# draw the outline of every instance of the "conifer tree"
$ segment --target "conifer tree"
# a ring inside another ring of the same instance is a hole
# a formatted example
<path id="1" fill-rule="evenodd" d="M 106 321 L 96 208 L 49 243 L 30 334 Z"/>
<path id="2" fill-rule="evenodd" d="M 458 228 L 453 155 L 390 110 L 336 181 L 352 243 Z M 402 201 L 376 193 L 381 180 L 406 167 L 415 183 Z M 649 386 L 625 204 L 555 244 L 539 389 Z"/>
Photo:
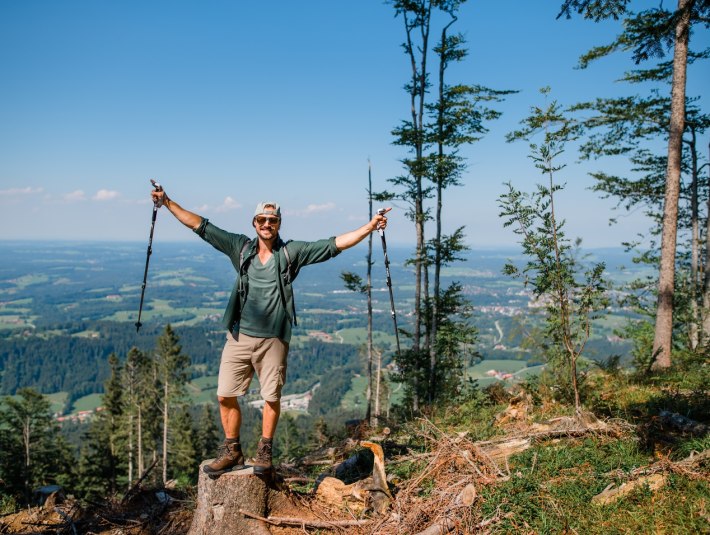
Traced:
<path id="1" fill-rule="evenodd" d="M 368 380 L 366 394 L 367 406 L 365 418 L 372 427 L 376 427 L 379 416 L 379 406 L 376 400 L 373 407 L 373 391 L 377 390 L 378 384 L 373 388 L 373 320 L 372 297 L 372 251 L 373 237 L 371 232 L 368 238 L 368 252 L 366 257 L 367 273 L 365 283 L 360 276 L 352 272 L 344 272 L 340 275 L 348 290 L 366 295 L 367 305 L 367 360 Z M 372 167 L 368 161 L 368 186 L 367 191 L 368 197 L 369 219 L 373 218 Z M 380 368 L 378 364 L 376 377 L 379 381 Z"/>
<path id="2" fill-rule="evenodd" d="M 197 455 L 197 436 L 192 424 L 190 413 L 186 405 L 181 405 L 176 412 L 171 425 L 170 456 L 171 461 L 170 472 L 173 478 L 186 481 L 192 484 L 196 483 L 199 464 L 201 460 Z"/>
<path id="3" fill-rule="evenodd" d="M 116 494 L 125 476 L 125 457 L 123 449 L 123 440 L 126 435 L 124 426 L 121 377 L 122 368 L 119 359 L 114 353 L 109 356 L 110 375 L 104 384 L 104 392 L 101 409 L 92 420 L 84 437 L 79 466 L 79 476 L 81 483 L 81 491 L 87 496 L 97 499 Z"/>
<path id="4" fill-rule="evenodd" d="M 216 417 L 215 413 L 208 404 L 203 404 L 200 410 L 200 414 L 196 431 L 196 451 L 199 458 L 204 459 L 209 458 L 217 448 L 220 442 L 220 433 L 216 421 Z"/>
<path id="5" fill-rule="evenodd" d="M 190 365 L 190 358 L 182 353 L 182 349 L 177 336 L 169 323 L 158 339 L 155 354 L 155 361 L 158 383 L 161 389 L 160 406 L 162 421 L 162 475 L 163 485 L 168 481 L 168 460 L 170 448 L 171 416 L 176 409 L 182 406 L 186 393 L 185 389 L 188 378 L 188 369 Z"/>
<path id="6" fill-rule="evenodd" d="M 136 347 L 132 347 L 129 351 L 124 364 L 121 383 L 123 395 L 122 400 L 127 429 L 126 435 L 127 447 L 128 481 L 129 487 L 136 478 L 141 477 L 144 470 L 144 417 L 150 413 L 150 401 L 156 398 L 155 388 L 150 371 L 150 361 L 146 355 Z"/>
<path id="7" fill-rule="evenodd" d="M 573 11 L 596 21 L 612 17 L 617 18 L 624 16 L 624 31 L 612 44 L 595 48 L 583 58 L 583 66 L 590 61 L 618 50 L 632 51 L 634 61 L 638 63 L 664 54 L 665 49 L 673 48 L 670 118 L 668 129 L 668 144 L 665 179 L 658 292 L 653 350 L 654 368 L 668 368 L 671 364 L 671 348 L 672 342 L 678 214 L 682 157 L 682 138 L 685 127 L 686 83 L 689 41 L 692 27 L 696 25 L 708 26 L 710 3 L 706 0 L 678 0 L 677 9 L 671 11 L 662 6 L 633 13 L 628 10 L 629 0 L 566 0 L 562 5 L 560 14 L 569 17 Z"/>
<path id="8" fill-rule="evenodd" d="M 4 483 L 4 487 L 11 490 L 16 498 L 23 499 L 25 504 L 30 504 L 31 493 L 34 488 L 51 483 L 71 481 L 71 456 L 65 441 L 57 439 L 58 428 L 52 417 L 49 400 L 32 388 L 20 388 L 15 397 L 5 397 L 0 405 L 0 429 L 2 433 L 0 456 L 0 478 Z"/>
<path id="9" fill-rule="evenodd" d="M 508 183 L 508 192 L 500 196 L 501 215 L 504 219 L 504 226 L 511 227 L 520 238 L 524 255 L 529 259 L 522 269 L 511 263 L 506 264 L 504 272 L 509 275 L 522 278 L 531 288 L 535 297 L 546 299 L 546 335 L 551 344 L 547 356 L 555 367 L 569 377 L 577 416 L 582 417 L 582 404 L 579 390 L 577 362 L 591 336 L 591 322 L 605 309 L 607 301 L 603 276 L 605 263 L 597 263 L 588 268 L 582 265 L 571 242 L 564 234 L 565 221 L 559 216 L 556 195 L 562 188 L 556 176 L 565 166 L 557 162 L 567 143 L 575 138 L 579 130 L 578 126 L 565 115 L 555 101 L 543 108 L 535 107 L 529 117 L 523 121 L 523 129 L 509 134 L 509 140 L 530 140 L 533 136 L 543 135 L 540 145 L 531 143 L 531 158 L 546 179 L 546 183 L 537 185 L 536 191 L 527 195 Z M 547 87 L 542 94 L 550 93 Z"/>
<path id="10" fill-rule="evenodd" d="M 397 198 L 409 203 L 408 217 L 414 222 L 417 242 L 414 257 L 409 261 L 415 268 L 414 324 L 411 335 L 412 346 L 397 357 L 400 380 L 404 381 L 408 403 L 414 412 L 418 412 L 421 401 L 434 402 L 436 395 L 446 399 L 451 393 L 439 388 L 436 381 L 444 372 L 439 369 L 442 300 L 459 286 L 441 289 L 441 268 L 459 259 L 459 254 L 465 250 L 463 227 L 446 236 L 443 231 L 444 190 L 459 184 L 466 165 L 458 153 L 461 146 L 475 142 L 487 131 L 484 122 L 498 118 L 499 113 L 487 107 L 486 103 L 500 101 L 508 91 L 497 91 L 478 85 L 451 84 L 448 78 L 448 67 L 466 58 L 465 41 L 461 34 L 449 34 L 463 0 L 418 0 L 393 2 L 396 14 L 404 20 L 406 40 L 403 46 L 411 68 L 411 81 L 405 86 L 410 100 L 411 117 L 394 130 L 395 144 L 407 148 L 411 156 L 402 160 L 406 174 L 389 180 L 396 188 L 396 192 L 384 192 L 380 198 Z M 429 60 L 429 52 L 434 52 L 438 61 L 437 98 L 429 100 L 431 87 Z M 432 47 L 430 40 L 433 20 L 443 21 L 440 40 Z M 426 224 L 433 219 L 436 227 L 433 239 L 427 241 L 425 234 Z M 454 317 L 463 318 L 463 308 L 454 312 Z M 434 273 L 433 287 L 430 289 L 430 270 Z M 458 298 L 448 302 L 464 304 L 464 300 Z M 433 211 L 430 203 L 432 198 L 434 203 Z"/>

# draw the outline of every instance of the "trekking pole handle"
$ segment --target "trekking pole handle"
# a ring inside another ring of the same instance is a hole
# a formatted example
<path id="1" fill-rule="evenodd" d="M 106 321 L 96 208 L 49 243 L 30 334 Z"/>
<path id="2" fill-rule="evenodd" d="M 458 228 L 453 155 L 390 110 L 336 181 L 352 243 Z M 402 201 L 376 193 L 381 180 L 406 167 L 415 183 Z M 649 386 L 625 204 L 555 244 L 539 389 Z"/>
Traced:
<path id="1" fill-rule="evenodd" d="M 163 191 L 163 188 L 160 183 L 159 183 L 153 179 L 150 179 L 150 181 L 156 192 L 157 191 Z M 155 203 L 155 208 L 159 208 L 163 205 L 162 201 L 160 201 Z"/>
<path id="2" fill-rule="evenodd" d="M 387 209 L 385 208 L 379 208 L 376 213 L 379 215 L 384 215 L 387 211 Z M 378 226 L 378 229 L 377 230 L 380 235 L 380 236 L 384 236 L 384 229 Z"/>

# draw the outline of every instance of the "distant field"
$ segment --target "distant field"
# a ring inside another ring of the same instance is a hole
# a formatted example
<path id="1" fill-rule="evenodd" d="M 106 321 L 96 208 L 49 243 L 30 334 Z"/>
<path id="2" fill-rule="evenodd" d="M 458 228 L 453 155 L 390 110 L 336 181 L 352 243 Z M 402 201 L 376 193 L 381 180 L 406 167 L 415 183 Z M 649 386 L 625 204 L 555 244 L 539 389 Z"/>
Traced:
<path id="1" fill-rule="evenodd" d="M 363 375 L 354 377 L 352 379 L 350 388 L 343 397 L 341 403 L 341 407 L 345 409 L 363 409 L 363 417 L 366 410 L 366 399 L 367 377 Z M 397 383 L 390 383 L 389 386 L 391 390 L 390 400 L 390 404 L 394 405 L 400 402 L 403 393 L 401 384 Z M 389 374 L 383 371 L 382 377 L 386 381 Z M 382 411 L 387 410 L 383 406 Z"/>
<path id="2" fill-rule="evenodd" d="M 0 329 L 18 329 L 26 327 L 31 324 L 23 318 L 17 315 L 9 315 L 0 315 Z"/>
<path id="3" fill-rule="evenodd" d="M 52 394 L 46 395 L 50 403 L 50 409 L 52 413 L 56 413 L 61 412 L 65 405 L 68 397 L 68 392 L 59 392 Z"/>
<path id="4" fill-rule="evenodd" d="M 337 341 L 344 343 L 356 345 L 361 345 L 367 342 L 367 327 L 359 327 L 357 328 L 347 328 L 336 331 L 334 338 Z M 373 343 L 380 346 L 390 347 L 396 344 L 396 340 L 395 335 L 375 330 L 373 333 Z"/>
<path id="5" fill-rule="evenodd" d="M 357 376 L 352 378 L 351 384 L 350 388 L 341 401 L 341 407 L 348 409 L 363 409 L 363 415 L 366 408 L 366 400 L 367 378 L 366 376 Z"/>
<path id="6" fill-rule="evenodd" d="M 102 405 L 103 395 L 94 393 L 96 394 L 90 394 L 77 399 L 73 404 L 73 408 L 72 413 L 89 410 L 94 410 Z"/>
<path id="7" fill-rule="evenodd" d="M 516 380 L 521 380 L 528 376 L 539 374 L 544 368 L 544 365 L 527 367 L 525 361 L 486 359 L 472 367 L 467 368 L 466 373 L 468 377 L 477 380 L 479 387 L 484 388 L 489 385 L 500 381 L 500 379 L 486 375 L 489 370 L 493 370 L 500 372 L 513 374 Z"/>
<path id="8" fill-rule="evenodd" d="M 142 313 L 142 320 L 147 321 L 158 318 L 185 317 L 189 315 L 190 319 L 185 320 L 173 323 L 173 326 L 186 325 L 193 325 L 202 321 L 208 316 L 217 314 L 221 317 L 223 312 L 222 308 L 179 307 L 173 307 L 168 300 L 164 300 L 155 299 L 148 302 L 144 307 Z M 118 311 L 111 315 L 104 318 L 106 320 L 124 322 L 135 321 L 137 318 L 137 310 L 124 311 Z"/>

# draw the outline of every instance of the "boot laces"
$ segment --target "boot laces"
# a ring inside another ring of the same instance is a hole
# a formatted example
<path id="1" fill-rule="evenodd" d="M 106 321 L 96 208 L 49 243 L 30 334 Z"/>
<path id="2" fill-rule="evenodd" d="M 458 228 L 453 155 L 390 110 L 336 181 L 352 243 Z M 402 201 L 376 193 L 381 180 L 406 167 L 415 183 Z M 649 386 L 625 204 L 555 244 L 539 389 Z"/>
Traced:
<path id="1" fill-rule="evenodd" d="M 227 457 L 232 460 L 236 459 L 237 453 L 236 451 L 238 447 L 236 444 L 234 449 L 230 448 L 228 443 L 224 443 L 219 446 L 218 445 L 216 461 L 221 459 Z"/>
<path id="2" fill-rule="evenodd" d="M 270 461 L 272 456 L 272 443 L 269 443 L 261 441 L 257 452 L 257 459 L 261 461 Z"/>

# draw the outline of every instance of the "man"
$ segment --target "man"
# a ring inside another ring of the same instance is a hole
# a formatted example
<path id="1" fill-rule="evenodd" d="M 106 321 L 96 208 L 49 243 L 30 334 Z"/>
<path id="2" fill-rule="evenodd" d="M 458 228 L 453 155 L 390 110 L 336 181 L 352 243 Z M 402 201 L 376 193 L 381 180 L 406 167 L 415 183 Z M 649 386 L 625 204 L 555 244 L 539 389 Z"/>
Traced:
<path id="1" fill-rule="evenodd" d="M 218 250 L 229 257 L 237 273 L 237 278 L 223 318 L 227 336 L 220 363 L 217 395 L 225 440 L 216 459 L 202 468 L 213 478 L 229 471 L 246 467 L 239 439 L 241 414 L 237 398 L 247 393 L 252 377 L 256 372 L 261 388 L 261 395 L 265 402 L 262 418 L 262 433 L 252 465 L 256 474 L 269 473 L 272 469 L 272 443 L 279 417 L 281 392 L 286 378 L 287 358 L 292 326 L 296 321 L 292 283 L 302 267 L 327 260 L 360 242 L 374 230 L 386 228 L 387 218 L 380 213 L 360 228 L 338 236 L 313 242 L 297 241 L 283 242 L 280 237 L 281 209 L 277 202 L 264 202 L 257 205 L 252 221 L 256 234 L 256 239 L 222 230 L 204 218 L 183 208 L 161 190 L 152 192 L 153 201 L 166 208 L 181 222 Z"/>

